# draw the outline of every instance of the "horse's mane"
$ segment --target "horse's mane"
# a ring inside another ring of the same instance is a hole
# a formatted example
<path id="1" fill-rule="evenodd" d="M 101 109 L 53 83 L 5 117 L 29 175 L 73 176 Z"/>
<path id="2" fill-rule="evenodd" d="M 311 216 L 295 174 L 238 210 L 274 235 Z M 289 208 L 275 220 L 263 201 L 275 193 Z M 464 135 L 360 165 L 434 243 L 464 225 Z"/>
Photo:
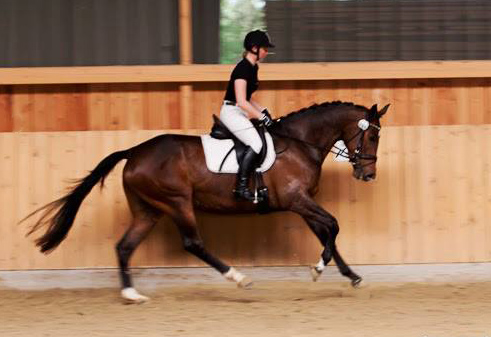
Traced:
<path id="1" fill-rule="evenodd" d="M 364 106 L 358 105 L 351 102 L 334 101 L 330 102 L 324 102 L 320 104 L 314 104 L 309 107 L 303 108 L 297 111 L 292 112 L 287 115 L 281 117 L 281 121 L 290 119 L 296 116 L 301 116 L 309 114 L 314 113 L 320 108 L 326 108 L 328 109 L 341 106 L 352 107 L 366 111 L 370 110 Z"/>

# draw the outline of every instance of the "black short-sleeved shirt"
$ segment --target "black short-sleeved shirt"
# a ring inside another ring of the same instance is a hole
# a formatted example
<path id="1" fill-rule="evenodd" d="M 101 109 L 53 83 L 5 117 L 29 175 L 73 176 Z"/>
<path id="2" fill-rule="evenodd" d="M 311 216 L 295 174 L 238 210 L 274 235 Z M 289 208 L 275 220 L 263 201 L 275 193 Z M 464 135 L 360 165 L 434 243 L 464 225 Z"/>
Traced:
<path id="1" fill-rule="evenodd" d="M 252 94 L 257 90 L 259 84 L 258 79 L 258 65 L 253 65 L 244 57 L 236 66 L 233 71 L 230 79 L 228 83 L 227 90 L 225 96 L 223 100 L 236 101 L 234 83 L 236 79 L 242 79 L 246 80 L 247 84 L 246 94 L 246 98 L 249 102 Z"/>

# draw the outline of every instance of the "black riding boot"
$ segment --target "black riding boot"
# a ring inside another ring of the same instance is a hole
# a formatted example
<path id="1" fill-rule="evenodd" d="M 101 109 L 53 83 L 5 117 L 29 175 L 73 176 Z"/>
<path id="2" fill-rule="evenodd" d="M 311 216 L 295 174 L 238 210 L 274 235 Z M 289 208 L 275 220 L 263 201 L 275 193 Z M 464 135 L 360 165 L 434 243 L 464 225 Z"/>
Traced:
<path id="1" fill-rule="evenodd" d="M 235 198 L 239 200 L 254 201 L 255 197 L 253 191 L 252 193 L 248 187 L 249 181 L 251 174 L 255 168 L 258 155 L 253 151 L 251 147 L 247 147 L 242 158 L 241 163 L 239 163 L 239 170 L 238 170 L 236 187 L 234 191 Z"/>

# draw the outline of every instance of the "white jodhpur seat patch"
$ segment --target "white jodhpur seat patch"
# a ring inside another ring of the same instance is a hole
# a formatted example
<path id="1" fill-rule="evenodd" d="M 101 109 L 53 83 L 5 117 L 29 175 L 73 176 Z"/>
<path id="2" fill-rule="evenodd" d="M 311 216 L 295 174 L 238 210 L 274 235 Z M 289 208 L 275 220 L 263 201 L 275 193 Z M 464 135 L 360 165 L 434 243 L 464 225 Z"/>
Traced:
<path id="1" fill-rule="evenodd" d="M 212 172 L 217 173 L 237 173 L 239 167 L 235 151 L 234 149 L 228 155 L 224 164 L 223 165 L 221 170 L 219 170 L 223 160 L 227 154 L 234 145 L 233 141 L 230 139 L 224 139 L 222 140 L 213 138 L 208 134 L 201 136 L 207 168 Z M 268 132 L 265 135 L 267 146 L 267 153 L 264 161 L 260 167 L 255 170 L 259 172 L 264 172 L 271 168 L 275 160 L 276 155 L 272 138 Z"/>

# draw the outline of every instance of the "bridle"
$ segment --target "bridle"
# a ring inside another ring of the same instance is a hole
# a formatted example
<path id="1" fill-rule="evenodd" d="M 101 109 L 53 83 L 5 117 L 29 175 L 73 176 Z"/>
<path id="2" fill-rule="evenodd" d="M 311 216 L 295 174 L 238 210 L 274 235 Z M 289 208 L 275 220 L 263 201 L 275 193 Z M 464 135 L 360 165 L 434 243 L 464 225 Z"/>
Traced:
<path id="1" fill-rule="evenodd" d="M 360 130 L 345 143 L 347 144 L 359 136 L 356 147 L 353 154 L 347 155 L 342 151 L 337 153 L 332 151 L 329 152 L 337 154 L 337 155 L 348 159 L 355 169 L 360 169 L 377 161 L 377 156 L 375 155 L 362 153 L 364 141 L 365 132 L 371 127 L 372 127 L 380 131 L 381 127 L 364 119 L 360 119 L 357 124 Z M 365 160 L 370 161 L 361 166 L 360 160 Z M 336 149 L 341 150 L 335 146 Z"/>
<path id="2" fill-rule="evenodd" d="M 353 154 L 347 154 L 340 148 L 335 145 L 334 148 L 339 151 L 337 153 L 331 149 L 329 152 L 341 157 L 348 159 L 355 169 L 359 169 L 371 164 L 377 161 L 377 155 L 366 154 L 362 153 L 363 146 L 365 133 L 370 127 L 372 127 L 380 131 L 381 127 L 364 119 L 360 119 L 357 124 L 360 130 L 348 140 L 346 142 L 347 145 L 349 143 L 359 136 L 356 147 Z M 324 151 L 324 148 L 312 143 L 275 131 L 269 131 L 269 132 L 285 138 L 297 141 L 314 148 L 318 150 Z M 361 166 L 360 160 L 368 160 L 369 162 Z M 285 151 L 283 150 L 277 154 Z"/>

